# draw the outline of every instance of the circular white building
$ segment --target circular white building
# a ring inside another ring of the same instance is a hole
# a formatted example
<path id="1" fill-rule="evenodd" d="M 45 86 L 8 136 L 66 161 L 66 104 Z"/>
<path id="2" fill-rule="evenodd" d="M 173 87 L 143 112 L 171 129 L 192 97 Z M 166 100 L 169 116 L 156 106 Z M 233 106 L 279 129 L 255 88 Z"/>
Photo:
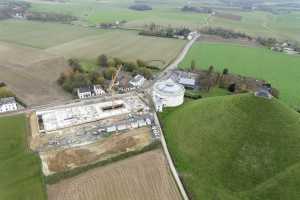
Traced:
<path id="1" fill-rule="evenodd" d="M 185 89 L 182 85 L 178 84 L 173 81 L 169 79 L 170 80 L 162 81 L 158 82 L 154 84 L 152 93 L 154 102 L 156 107 L 157 112 L 158 111 L 162 111 L 163 106 L 164 107 L 175 107 L 181 105 L 184 101 L 184 97 Z"/>

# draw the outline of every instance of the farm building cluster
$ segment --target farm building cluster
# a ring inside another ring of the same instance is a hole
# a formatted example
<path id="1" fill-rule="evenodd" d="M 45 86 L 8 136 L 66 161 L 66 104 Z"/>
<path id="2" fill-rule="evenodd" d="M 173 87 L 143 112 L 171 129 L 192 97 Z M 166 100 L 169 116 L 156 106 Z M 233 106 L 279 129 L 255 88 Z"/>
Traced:
<path id="1" fill-rule="evenodd" d="M 283 52 L 287 54 L 292 55 L 298 54 L 300 53 L 299 51 L 299 47 L 298 47 L 287 42 L 282 42 L 284 43 L 277 43 L 272 47 L 271 48 L 272 51 Z"/>

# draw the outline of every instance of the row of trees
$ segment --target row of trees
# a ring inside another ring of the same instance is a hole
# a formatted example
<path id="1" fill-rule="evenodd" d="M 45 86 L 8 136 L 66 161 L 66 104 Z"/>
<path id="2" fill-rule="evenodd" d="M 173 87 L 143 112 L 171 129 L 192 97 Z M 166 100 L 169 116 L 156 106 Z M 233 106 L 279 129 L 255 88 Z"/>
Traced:
<path id="1" fill-rule="evenodd" d="M 223 38 L 227 39 L 234 38 L 232 39 L 244 38 L 250 40 L 254 39 L 250 36 L 244 33 L 238 32 L 232 30 L 221 28 L 214 28 L 208 27 L 210 28 L 205 28 L 201 30 L 200 29 L 201 33 L 206 34 L 219 36 Z"/>
<path id="2" fill-rule="evenodd" d="M 186 12 L 191 12 L 202 13 L 209 14 L 213 12 L 213 9 L 208 7 L 201 7 L 197 8 L 199 7 L 189 6 L 184 6 L 181 10 L 181 11 Z"/>
<path id="3" fill-rule="evenodd" d="M 103 54 L 97 58 L 97 64 L 100 68 L 100 70 L 94 71 L 87 71 L 83 70 L 79 60 L 75 59 L 68 59 L 68 63 L 70 67 L 65 70 L 60 76 L 58 80 L 58 84 L 62 86 L 64 90 L 72 93 L 76 88 L 93 85 L 99 84 L 105 87 L 106 80 L 110 80 L 117 71 L 117 69 L 120 65 L 124 65 L 123 66 L 122 70 L 129 72 L 133 75 L 140 74 L 144 76 L 144 77 L 148 79 L 152 78 L 152 71 L 147 68 L 147 63 L 141 60 L 137 60 L 136 62 L 126 62 L 118 58 L 116 58 L 109 60 L 107 56 Z"/>
<path id="4" fill-rule="evenodd" d="M 244 38 L 250 40 L 254 40 L 259 44 L 266 47 L 270 48 L 275 46 L 280 43 L 276 38 L 269 37 L 260 37 L 254 38 L 244 33 L 238 32 L 234 32 L 236 31 L 220 28 L 214 28 L 208 27 L 210 28 L 205 28 L 200 31 L 204 34 L 213 35 L 219 36 L 226 39 L 229 39 L 234 38 L 232 39 Z M 295 51 L 300 52 L 300 45 L 296 44 L 292 44 L 291 46 Z"/>
<path id="5" fill-rule="evenodd" d="M 68 61 L 70 67 L 65 70 L 60 76 L 58 80 L 58 84 L 62 86 L 64 90 L 65 90 L 71 93 L 77 88 L 91 85 L 96 84 L 104 85 L 105 80 L 103 75 L 100 73 L 95 71 L 91 72 L 85 72 L 80 64 L 79 60 L 75 59 L 69 59 Z"/>
<path id="6" fill-rule="evenodd" d="M 180 36 L 187 37 L 191 30 L 185 27 L 181 28 L 173 28 L 169 26 L 168 28 L 161 26 L 157 25 L 154 23 L 149 24 L 151 25 L 146 25 L 144 30 L 143 30 L 138 34 L 142 35 L 151 36 L 162 37 L 173 38 L 177 36 Z"/>
<path id="7" fill-rule="evenodd" d="M 28 20 L 32 20 L 45 21 L 56 22 L 71 23 L 73 21 L 77 20 L 77 17 L 71 16 L 71 15 L 55 13 L 37 12 L 28 12 L 26 13 L 26 17 Z"/>
<path id="8" fill-rule="evenodd" d="M 136 62 L 128 62 L 123 60 L 119 58 L 114 58 L 111 60 L 109 60 L 107 56 L 103 54 L 98 57 L 97 62 L 100 67 L 105 67 L 109 69 L 110 69 L 110 73 L 114 67 L 115 70 L 119 65 L 123 65 L 123 70 L 131 73 L 134 75 L 139 74 L 143 75 L 145 78 L 150 79 L 152 78 L 152 71 L 148 68 L 152 68 L 146 62 L 138 59 Z M 111 74 L 109 73 L 107 73 L 105 77 L 106 79 L 110 79 L 110 77 L 107 77 Z"/>
<path id="9" fill-rule="evenodd" d="M 138 3 L 139 4 L 136 4 L 129 6 L 129 9 L 140 11 L 152 10 L 152 7 L 146 4 L 142 4 Z"/>

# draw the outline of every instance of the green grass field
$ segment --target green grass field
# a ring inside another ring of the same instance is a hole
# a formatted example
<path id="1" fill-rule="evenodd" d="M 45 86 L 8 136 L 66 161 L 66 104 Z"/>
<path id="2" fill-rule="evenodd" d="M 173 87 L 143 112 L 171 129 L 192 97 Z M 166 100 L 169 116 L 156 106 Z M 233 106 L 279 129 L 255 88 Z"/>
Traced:
<path id="1" fill-rule="evenodd" d="M 273 86 L 280 90 L 280 99 L 292 106 L 300 107 L 300 87 L 298 87 L 300 78 L 300 56 L 292 56 L 281 53 L 273 52 L 267 49 L 261 48 L 244 47 L 236 45 L 226 44 L 204 43 L 201 42 L 194 45 L 184 60 L 180 65 L 181 67 L 185 68 L 190 66 L 191 60 L 195 60 L 198 67 L 207 69 L 209 65 L 214 65 L 215 69 L 221 71 L 225 68 L 228 68 L 231 73 L 241 74 L 267 80 L 271 82 Z"/>
<path id="2" fill-rule="evenodd" d="M 293 12 L 285 14 L 272 14 L 268 12 L 243 12 L 234 10 L 224 11 L 220 6 L 221 12 L 229 12 L 229 13 L 242 16 L 242 21 L 237 21 L 211 16 L 208 24 L 207 22 L 209 15 L 193 13 L 181 12 L 180 8 L 187 2 L 183 1 L 166 1 L 162 2 L 156 1 L 148 1 L 153 6 L 153 10 L 144 12 L 129 10 L 128 6 L 132 4 L 132 1 L 119 1 L 115 0 L 107 1 L 101 1 L 91 0 L 87 1 L 77 0 L 72 0 L 67 3 L 44 3 L 38 2 L 32 3 L 32 8 L 30 10 L 37 11 L 63 13 L 70 14 L 79 17 L 80 21 L 87 24 L 94 25 L 103 22 L 113 22 L 117 20 L 125 20 L 129 22 L 124 27 L 133 28 L 141 28 L 146 24 L 153 22 L 165 26 L 170 25 L 174 27 L 189 27 L 195 29 L 200 28 L 206 25 L 222 27 L 234 29 L 238 31 L 245 32 L 254 36 L 276 37 L 282 39 L 288 39 L 300 41 L 300 12 Z M 217 0 L 216 4 L 220 5 Z"/>
<path id="3" fill-rule="evenodd" d="M 228 28 L 232 29 L 249 34 L 255 36 L 273 37 L 284 40 L 288 39 L 293 41 L 294 40 L 300 41 L 300 12 L 293 12 L 289 14 L 284 14 L 276 15 L 266 12 L 240 12 L 234 11 L 233 14 L 242 16 L 242 20 L 240 21 L 229 20 L 217 17 L 211 17 L 209 24 L 212 26 Z"/>
<path id="4" fill-rule="evenodd" d="M 28 130 L 26 118 L 24 115 L 9 117 L 0 117 L 0 172 L 0 199 L 7 200 L 47 200 L 45 188 L 43 184 L 43 181 L 39 157 L 28 150 L 26 136 Z"/>
<path id="5" fill-rule="evenodd" d="M 94 61 L 99 55 L 104 54 L 108 55 L 110 58 L 117 57 L 129 61 L 134 61 L 137 59 L 141 59 L 152 64 L 158 65 L 158 67 L 163 67 L 176 57 L 177 55 L 184 46 L 186 41 L 182 40 L 162 38 L 157 37 L 139 36 L 137 32 L 133 31 L 112 30 L 100 35 L 86 37 L 66 43 L 47 49 L 47 52 L 67 57 L 68 58 L 75 58 Z M 86 67 L 90 69 L 90 66 Z"/>
<path id="6" fill-rule="evenodd" d="M 0 41 L 4 41 L 19 44 L 37 48 L 46 48 L 67 42 L 83 37 L 100 34 L 105 31 L 92 29 L 84 28 L 77 26 L 55 23 L 47 23 L 30 21 L 14 20 L 5 20 L 0 22 Z"/>
<path id="7" fill-rule="evenodd" d="M 300 115 L 275 99 L 271 100 L 255 97 L 251 94 L 244 94 L 221 97 L 212 97 L 194 101 L 190 101 L 177 109 L 168 109 L 160 115 L 167 143 L 177 169 L 185 184 L 188 191 L 195 200 L 280 200 L 284 199 L 295 200 L 300 199 L 299 189 L 300 185 Z"/>

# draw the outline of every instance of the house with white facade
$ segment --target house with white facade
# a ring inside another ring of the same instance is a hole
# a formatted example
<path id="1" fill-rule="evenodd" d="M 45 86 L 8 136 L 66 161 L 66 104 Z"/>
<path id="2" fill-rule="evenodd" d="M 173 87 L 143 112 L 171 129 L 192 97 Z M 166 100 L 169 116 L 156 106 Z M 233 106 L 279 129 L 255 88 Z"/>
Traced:
<path id="1" fill-rule="evenodd" d="M 101 85 L 94 85 L 93 87 L 93 91 L 95 96 L 100 96 L 105 94 L 105 92 L 102 87 Z"/>
<path id="2" fill-rule="evenodd" d="M 17 106 L 17 102 L 16 102 L 14 97 L 9 97 L 5 98 L 0 98 L 0 113 L 10 112 L 15 111 L 18 109 Z"/>
<path id="3" fill-rule="evenodd" d="M 89 98 L 95 96 L 100 96 L 105 94 L 105 92 L 101 86 L 99 85 L 95 85 L 91 86 L 83 87 L 77 89 L 76 91 L 77 93 L 78 98 L 81 99 Z"/>
<path id="4" fill-rule="evenodd" d="M 92 97 L 92 88 L 90 87 L 80 87 L 82 88 L 78 88 L 77 91 L 77 95 L 79 99 L 83 99 L 87 98 Z"/>
<path id="5" fill-rule="evenodd" d="M 129 83 L 134 87 L 138 88 L 142 87 L 146 79 L 145 78 L 145 77 L 139 74 L 137 75 L 131 80 L 130 81 Z"/>

